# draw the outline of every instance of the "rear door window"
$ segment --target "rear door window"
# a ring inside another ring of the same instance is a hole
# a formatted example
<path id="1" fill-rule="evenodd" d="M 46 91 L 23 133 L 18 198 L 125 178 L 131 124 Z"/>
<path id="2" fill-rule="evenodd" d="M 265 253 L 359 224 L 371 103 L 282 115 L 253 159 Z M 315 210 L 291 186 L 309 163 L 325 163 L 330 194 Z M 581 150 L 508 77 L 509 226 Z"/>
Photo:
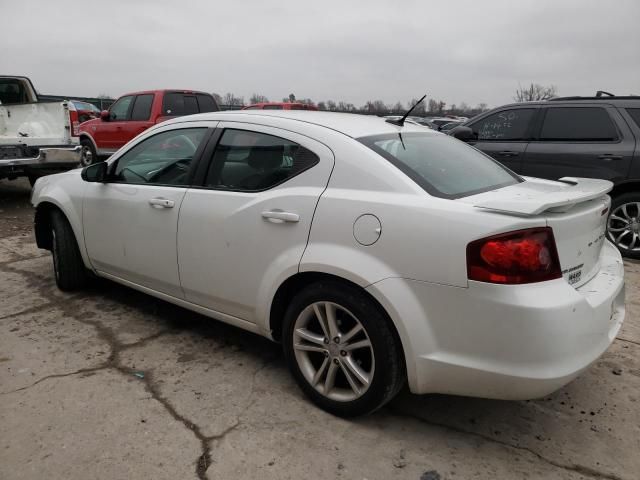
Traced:
<path id="1" fill-rule="evenodd" d="M 151 113 L 151 109 L 154 97 L 154 94 L 146 94 L 142 95 L 137 95 L 132 111 L 131 116 L 131 120 L 136 121 L 144 121 L 149 120 Z"/>
<path id="2" fill-rule="evenodd" d="M 264 104 L 263 109 L 267 109 L 282 110 L 283 108 L 283 106 L 281 105 L 265 105 Z"/>
<path id="3" fill-rule="evenodd" d="M 600 107 L 555 107 L 547 109 L 539 137 L 540 141 L 594 141 L 598 142 L 607 141 L 616 141 L 618 137 L 617 130 L 607 111 Z"/>
<path id="4" fill-rule="evenodd" d="M 197 94 L 196 96 L 198 104 L 198 108 L 200 113 L 218 111 L 218 107 L 215 102 L 215 101 L 211 95 L 201 94 Z"/>
<path id="5" fill-rule="evenodd" d="M 212 188 L 237 191 L 257 191 L 269 189 L 310 168 L 319 162 L 319 158 L 315 153 L 296 143 L 283 138 L 258 132 L 226 128 L 216 148 L 206 180 L 206 186 Z"/>
<path id="6" fill-rule="evenodd" d="M 163 102 L 163 115 L 168 116 L 181 116 L 199 113 L 198 107 L 198 103 L 195 96 L 191 94 L 187 94 L 176 92 L 170 92 L 165 94 Z"/>
<path id="7" fill-rule="evenodd" d="M 426 191 L 432 195 L 445 198 L 457 198 L 487 191 L 518 183 L 522 181 L 519 177 L 488 156 L 460 141 L 448 136 L 422 133 L 407 133 L 400 135 L 396 133 L 359 138 L 358 140 L 389 161 L 413 180 Z"/>
<path id="8" fill-rule="evenodd" d="M 479 141 L 519 141 L 526 140 L 530 123 L 537 109 L 530 108 L 524 108 L 522 109 L 512 109 L 500 111 L 490 115 L 470 125 L 472 129 L 477 135 Z"/>

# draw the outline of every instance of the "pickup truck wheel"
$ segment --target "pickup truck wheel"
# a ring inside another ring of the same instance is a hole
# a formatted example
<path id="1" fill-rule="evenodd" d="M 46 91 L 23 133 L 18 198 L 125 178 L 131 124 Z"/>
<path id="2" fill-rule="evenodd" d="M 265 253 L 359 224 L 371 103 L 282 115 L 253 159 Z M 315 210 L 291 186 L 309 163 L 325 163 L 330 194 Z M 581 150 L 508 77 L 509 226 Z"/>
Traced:
<path id="1" fill-rule="evenodd" d="M 303 391 L 316 405 L 335 415 L 346 417 L 368 414 L 378 409 L 392 399 L 404 384 L 406 377 L 402 348 L 387 318 L 366 294 L 355 287 L 332 281 L 323 281 L 308 286 L 293 298 L 285 315 L 283 333 L 283 347 L 292 374 Z"/>
<path id="2" fill-rule="evenodd" d="M 617 247 L 624 256 L 636 259 L 640 259 L 640 192 L 631 192 L 617 196 L 612 200 L 611 211 L 607 223 L 607 233 L 608 237 Z"/>
<path id="3" fill-rule="evenodd" d="M 81 153 L 80 165 L 83 167 L 89 166 L 97 161 L 97 154 L 93 144 L 89 139 L 84 138 L 79 142 L 82 148 Z"/>
<path id="4" fill-rule="evenodd" d="M 52 211 L 51 216 L 52 246 L 53 265 L 56 283 L 59 288 L 64 291 L 72 291 L 77 290 L 85 286 L 87 282 L 87 273 L 72 228 L 64 215 L 58 211 Z"/>

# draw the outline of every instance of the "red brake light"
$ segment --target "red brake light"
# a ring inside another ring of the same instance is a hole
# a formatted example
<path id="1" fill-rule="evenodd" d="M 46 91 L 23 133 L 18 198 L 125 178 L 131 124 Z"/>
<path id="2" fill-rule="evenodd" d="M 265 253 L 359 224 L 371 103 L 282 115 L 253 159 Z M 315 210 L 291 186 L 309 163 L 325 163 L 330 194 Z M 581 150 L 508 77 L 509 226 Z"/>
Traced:
<path id="1" fill-rule="evenodd" d="M 554 279 L 562 277 L 560 265 L 552 229 L 548 227 L 543 227 L 515 231 L 489 237 L 471 242 L 467 247 L 467 272 L 469 280 L 503 284 L 518 284 L 531 283 Z"/>

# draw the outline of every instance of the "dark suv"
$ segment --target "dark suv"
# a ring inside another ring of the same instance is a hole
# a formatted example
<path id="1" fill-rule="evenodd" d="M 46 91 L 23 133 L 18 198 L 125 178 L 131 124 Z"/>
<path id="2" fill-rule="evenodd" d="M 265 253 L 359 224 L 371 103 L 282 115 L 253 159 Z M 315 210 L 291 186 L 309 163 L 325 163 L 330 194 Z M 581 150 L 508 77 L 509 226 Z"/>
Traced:
<path id="1" fill-rule="evenodd" d="M 449 134 L 478 148 L 521 175 L 551 179 L 566 177 L 585 177 L 605 179 L 613 182 L 612 206 L 607 225 L 608 238 L 619 248 L 623 255 L 633 258 L 640 258 L 640 96 L 614 96 L 605 92 L 599 92 L 595 97 L 562 97 L 547 101 L 520 103 L 503 106 L 482 114 L 451 130 Z"/>

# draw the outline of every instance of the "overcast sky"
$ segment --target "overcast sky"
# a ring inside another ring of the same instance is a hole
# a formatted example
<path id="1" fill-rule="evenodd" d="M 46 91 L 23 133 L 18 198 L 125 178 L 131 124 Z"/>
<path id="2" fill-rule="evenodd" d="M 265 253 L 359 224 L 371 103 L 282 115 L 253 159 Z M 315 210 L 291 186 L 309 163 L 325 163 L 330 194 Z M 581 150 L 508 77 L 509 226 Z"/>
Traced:
<path id="1" fill-rule="evenodd" d="M 317 101 L 329 99 L 344 100 L 360 106 L 368 100 L 381 99 L 388 103 L 406 102 L 425 93 L 449 103 L 488 104 L 494 106 L 510 102 L 519 83 L 554 84 L 561 95 L 592 94 L 600 88 L 619 94 L 640 93 L 640 0 L 565 0 L 384 1 L 380 0 L 263 1 L 115 0 L 0 0 L 0 74 L 28 75 L 41 93 L 75 96 L 118 95 L 131 91 L 159 88 L 187 88 L 219 93 L 231 92 L 246 98 L 256 92 L 278 101 L 290 93 Z"/>

